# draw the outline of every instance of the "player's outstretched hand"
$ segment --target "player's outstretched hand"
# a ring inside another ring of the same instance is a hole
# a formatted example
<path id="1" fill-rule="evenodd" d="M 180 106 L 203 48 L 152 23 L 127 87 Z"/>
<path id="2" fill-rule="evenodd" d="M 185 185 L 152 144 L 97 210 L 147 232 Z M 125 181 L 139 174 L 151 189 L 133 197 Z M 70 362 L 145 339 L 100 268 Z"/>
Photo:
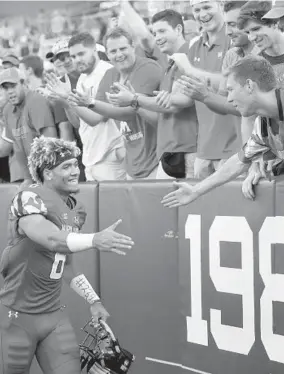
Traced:
<path id="1" fill-rule="evenodd" d="M 112 252 L 121 255 L 125 255 L 125 250 L 130 250 L 134 244 L 133 239 L 125 235 L 115 232 L 117 226 L 123 221 L 120 219 L 107 228 L 99 232 L 94 235 L 93 243 L 94 247 L 101 251 Z"/>
<path id="2" fill-rule="evenodd" d="M 193 186 L 190 185 L 186 182 L 176 182 L 176 181 L 172 184 L 176 187 L 178 187 L 178 189 L 164 196 L 161 202 L 165 207 L 172 208 L 178 207 L 182 205 L 186 205 L 190 203 L 196 199 L 197 197 L 193 192 Z"/>
<path id="3" fill-rule="evenodd" d="M 100 301 L 96 301 L 95 303 L 91 305 L 90 310 L 92 317 L 92 321 L 94 324 L 98 324 L 100 318 L 101 319 L 105 321 L 106 321 L 109 316 L 109 314 Z"/>

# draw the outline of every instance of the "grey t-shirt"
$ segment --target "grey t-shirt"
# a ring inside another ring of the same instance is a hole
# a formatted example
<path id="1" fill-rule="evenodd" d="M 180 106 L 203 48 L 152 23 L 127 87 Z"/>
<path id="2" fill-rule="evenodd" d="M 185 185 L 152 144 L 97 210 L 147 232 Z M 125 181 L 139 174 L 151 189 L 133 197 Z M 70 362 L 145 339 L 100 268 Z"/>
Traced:
<path id="1" fill-rule="evenodd" d="M 118 127 L 125 140 L 126 152 L 126 172 L 133 178 L 146 178 L 154 169 L 159 164 L 156 156 L 157 136 L 157 127 L 147 123 L 138 113 L 126 122 L 122 121 L 115 121 Z M 136 93 L 152 96 L 154 91 L 159 89 L 162 73 L 162 69 L 159 64 L 152 60 L 147 58 L 136 57 L 136 61 L 132 71 L 129 76 L 128 80 L 134 89 Z M 114 82 L 119 82 L 120 74 L 117 69 L 113 68 L 107 71 L 100 84 L 96 97 L 97 100 L 108 102 L 106 96 L 106 92 L 110 92 L 110 88 Z"/>
<path id="2" fill-rule="evenodd" d="M 194 153 L 197 151 L 197 144 L 198 124 L 195 105 L 193 105 L 182 109 L 176 113 L 159 113 L 158 135 L 157 156 L 160 160 L 162 154 L 166 152 L 179 153 L 177 152 Z M 159 89 L 171 92 L 175 81 L 180 78 L 181 74 L 176 65 L 168 64 L 168 68 L 165 70 L 162 81 Z M 188 54 L 189 48 L 189 44 L 185 43 L 179 50 L 180 53 Z"/>
<path id="3" fill-rule="evenodd" d="M 40 136 L 44 128 L 51 127 L 55 128 L 54 117 L 50 106 L 48 100 L 38 93 L 28 90 L 22 103 L 16 107 L 8 102 L 3 111 L 3 115 L 5 126 L 5 132 L 6 140 L 13 142 L 13 146 L 17 162 L 20 167 L 21 172 L 18 177 L 30 178 L 28 167 L 28 157 L 30 153 L 31 145 L 34 138 Z"/>

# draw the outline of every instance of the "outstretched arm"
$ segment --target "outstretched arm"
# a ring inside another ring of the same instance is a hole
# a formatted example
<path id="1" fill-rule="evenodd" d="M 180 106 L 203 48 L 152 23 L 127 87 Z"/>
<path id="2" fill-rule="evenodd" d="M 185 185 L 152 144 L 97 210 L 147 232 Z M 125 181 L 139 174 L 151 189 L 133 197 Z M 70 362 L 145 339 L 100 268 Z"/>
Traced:
<path id="1" fill-rule="evenodd" d="M 121 9 L 124 14 L 121 20 L 127 22 L 132 32 L 138 39 L 146 51 L 152 52 L 155 46 L 155 40 L 148 27 L 144 21 L 141 17 L 131 5 L 128 0 L 121 1 Z"/>
<path id="2" fill-rule="evenodd" d="M 250 163 L 243 163 L 239 158 L 238 154 L 235 154 L 218 170 L 210 176 L 194 186 L 192 186 L 185 182 L 174 182 L 174 185 L 178 187 L 178 189 L 166 195 L 162 200 L 162 204 L 166 207 L 172 208 L 177 207 L 182 205 L 186 205 L 194 201 L 203 195 L 214 189 L 219 186 L 223 185 L 232 180 L 233 180 L 244 172 L 248 170 Z"/>
<path id="3" fill-rule="evenodd" d="M 223 78 L 223 75 L 220 73 L 213 73 L 194 67 L 190 62 L 186 54 L 184 53 L 174 53 L 171 57 L 172 60 L 174 60 L 180 71 L 183 75 L 197 78 L 198 79 L 206 80 L 206 81 L 210 82 L 210 86 L 216 91 L 218 91 L 220 85 Z"/>
<path id="4" fill-rule="evenodd" d="M 93 249 L 112 252 L 119 254 L 125 254 L 124 250 L 131 249 L 134 243 L 129 237 L 114 231 L 121 221 L 121 220 L 110 226 L 108 228 L 97 233 L 89 234 L 70 233 L 59 230 L 59 228 L 40 214 L 31 214 L 23 217 L 19 219 L 19 229 L 21 230 L 21 234 L 24 234 L 33 241 L 46 248 L 54 252 L 68 254 Z"/>

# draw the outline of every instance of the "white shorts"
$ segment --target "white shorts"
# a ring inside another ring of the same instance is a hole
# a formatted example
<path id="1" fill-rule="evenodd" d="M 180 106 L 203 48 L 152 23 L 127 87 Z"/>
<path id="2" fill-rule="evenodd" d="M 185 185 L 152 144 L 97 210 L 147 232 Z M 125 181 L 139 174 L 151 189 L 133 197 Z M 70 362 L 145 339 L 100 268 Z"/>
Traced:
<path id="1" fill-rule="evenodd" d="M 125 157 L 125 147 L 120 147 L 122 148 L 117 148 L 112 151 L 100 162 L 91 166 L 87 166 L 85 169 L 86 180 L 89 181 L 99 181 L 97 182 L 108 180 L 126 180 L 125 161 L 124 163 Z"/>

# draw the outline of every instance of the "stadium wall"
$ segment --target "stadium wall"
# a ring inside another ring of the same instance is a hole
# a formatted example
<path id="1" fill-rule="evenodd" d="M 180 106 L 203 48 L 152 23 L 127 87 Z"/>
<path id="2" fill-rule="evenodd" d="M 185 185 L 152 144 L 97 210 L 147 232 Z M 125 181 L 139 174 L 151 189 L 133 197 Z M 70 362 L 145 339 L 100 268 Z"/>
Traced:
<path id="1" fill-rule="evenodd" d="M 184 372 L 206 374 L 270 374 L 281 373 L 284 369 L 284 286 L 284 185 L 282 181 L 261 183 L 257 189 L 257 200 L 247 201 L 241 194 L 241 181 L 235 181 L 214 191 L 188 206 L 171 210 L 164 208 L 160 203 L 162 197 L 173 189 L 170 181 L 136 182 L 110 182 L 82 185 L 79 198 L 85 205 L 89 215 L 83 232 L 90 232 L 105 228 L 121 217 L 123 221 L 118 230 L 134 238 L 135 246 L 127 256 L 90 252 L 78 255 L 76 262 L 88 277 L 96 290 L 100 291 L 104 303 L 111 315 L 110 324 L 123 346 L 137 356 L 131 370 L 134 374 L 176 374 Z M 64 285 L 63 292 L 63 302 L 67 307 L 79 341 L 83 338 L 80 330 L 89 316 L 89 307 Z M 0 185 L 0 230 L 2 250 L 6 243 L 7 208 L 18 187 L 14 185 Z M 35 363 L 30 374 L 42 374 Z"/>

